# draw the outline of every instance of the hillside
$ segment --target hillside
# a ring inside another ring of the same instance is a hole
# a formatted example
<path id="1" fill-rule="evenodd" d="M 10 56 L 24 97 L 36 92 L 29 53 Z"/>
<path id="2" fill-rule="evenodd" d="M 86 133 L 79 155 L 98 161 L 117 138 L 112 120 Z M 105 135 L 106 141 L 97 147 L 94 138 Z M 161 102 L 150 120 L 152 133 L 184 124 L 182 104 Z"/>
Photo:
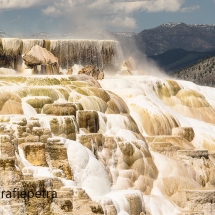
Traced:
<path id="1" fill-rule="evenodd" d="M 198 61 L 207 57 L 211 57 L 215 56 L 215 49 L 214 51 L 204 52 L 186 51 L 186 50 L 179 48 L 175 49 L 172 49 L 165 52 L 161 54 L 152 56 L 149 56 L 149 58 L 153 59 L 159 66 L 169 74 L 174 73 L 174 71 L 176 71 L 184 68 L 191 65 L 198 63 Z"/>
<path id="2" fill-rule="evenodd" d="M 192 66 L 190 66 L 184 69 L 180 70 L 173 74 L 173 77 L 184 80 L 191 81 L 197 84 L 202 85 L 210 86 L 214 87 L 215 85 L 215 57 L 210 57 L 200 61 L 196 64 Z"/>
<path id="3" fill-rule="evenodd" d="M 141 51 L 149 55 L 153 55 L 160 54 L 170 49 L 180 48 L 184 49 L 188 51 L 196 51 L 200 52 L 209 50 L 215 48 L 215 42 L 214 38 L 215 32 L 215 25 L 188 25 L 184 23 L 166 23 L 155 28 L 144 30 L 136 36 L 136 43 Z"/>

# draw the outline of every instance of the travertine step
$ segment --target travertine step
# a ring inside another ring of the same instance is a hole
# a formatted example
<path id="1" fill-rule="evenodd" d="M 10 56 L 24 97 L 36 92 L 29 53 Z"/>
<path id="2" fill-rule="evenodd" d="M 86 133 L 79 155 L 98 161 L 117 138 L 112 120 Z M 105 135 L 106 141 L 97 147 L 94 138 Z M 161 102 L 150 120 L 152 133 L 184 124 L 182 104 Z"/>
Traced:
<path id="1" fill-rule="evenodd" d="M 180 200 L 179 200 L 183 205 L 182 205 L 185 211 L 189 211 L 189 215 L 197 214 L 198 215 L 214 215 L 215 213 L 215 189 L 187 189 L 185 190 L 180 190 L 179 192 Z M 194 211 L 199 211 L 198 213 Z M 200 212 L 201 210 L 201 214 Z"/>
<path id="2" fill-rule="evenodd" d="M 161 151 L 175 151 L 180 150 L 180 147 L 178 146 L 173 145 L 172 143 L 166 142 L 148 142 L 149 147 L 151 150 L 160 152 Z"/>
<path id="3" fill-rule="evenodd" d="M 173 143 L 165 142 L 148 142 L 149 150 L 152 151 L 157 152 L 169 157 L 176 157 L 176 154 L 177 150 L 180 150 L 180 147 L 172 144 Z"/>
<path id="4" fill-rule="evenodd" d="M 189 190 L 181 190 L 184 191 L 188 200 L 191 201 L 198 203 L 207 203 L 205 202 L 211 203 L 215 203 L 215 189 L 193 189 Z"/>
<path id="5" fill-rule="evenodd" d="M 188 212 L 184 211 L 186 212 L 179 213 L 176 215 L 204 215 L 204 212 L 192 212 L 186 211 Z"/>
<path id="6" fill-rule="evenodd" d="M 178 149 L 177 154 L 180 158 L 192 157 L 193 158 L 199 158 L 203 157 L 207 159 L 208 159 L 208 150 L 179 150 Z"/>
<path id="7" fill-rule="evenodd" d="M 181 148 L 179 149 L 190 150 L 194 149 L 194 147 L 190 142 L 183 138 L 179 136 L 167 135 L 160 135 L 156 136 L 144 136 L 145 140 L 148 142 L 167 142 L 173 144 L 175 146 L 177 146 Z"/>
<path id="8" fill-rule="evenodd" d="M 22 203 L 14 203 L 11 205 L 4 205 L 3 208 L 8 209 L 6 208 L 10 209 L 13 215 L 18 215 L 25 214 L 26 210 L 25 212 L 25 207 L 24 202 Z M 0 209 L 0 214 L 3 215 L 8 215 L 5 212 Z"/>
<path id="9" fill-rule="evenodd" d="M 209 153 L 209 157 L 210 161 L 214 164 L 212 165 L 215 165 L 215 153 Z"/>
<path id="10" fill-rule="evenodd" d="M 194 131 L 192 127 L 176 127 L 172 129 L 172 135 L 176 135 L 181 137 L 185 139 L 190 142 L 194 139 L 195 135 Z"/>

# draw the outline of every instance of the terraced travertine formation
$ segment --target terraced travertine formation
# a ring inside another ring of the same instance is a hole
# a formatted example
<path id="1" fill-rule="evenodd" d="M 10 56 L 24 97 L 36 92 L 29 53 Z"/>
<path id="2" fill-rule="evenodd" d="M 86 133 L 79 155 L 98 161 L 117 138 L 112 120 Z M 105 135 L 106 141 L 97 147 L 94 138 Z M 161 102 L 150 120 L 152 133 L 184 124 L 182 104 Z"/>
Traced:
<path id="1" fill-rule="evenodd" d="M 63 69 L 71 69 L 74 64 L 79 64 L 83 66 L 89 65 L 93 65 L 99 68 L 104 68 L 108 70 L 119 69 L 123 61 L 123 57 L 119 42 L 111 40 L 80 40 L 76 39 L 59 40 L 28 39 L 9 38 L 0 38 L 0 67 L 9 68 L 16 70 L 16 71 L 23 72 L 25 68 L 23 59 L 23 55 L 27 54 L 31 49 L 33 47 L 37 46 L 42 47 L 51 52 L 58 60 L 59 66 Z M 46 74 L 48 74 L 48 70 L 52 70 L 51 68 L 46 68 L 44 72 L 42 67 L 42 71 Z M 39 55 L 38 50 L 36 47 L 37 55 Z"/>
<path id="2" fill-rule="evenodd" d="M 67 214 L 80 215 L 104 214 L 109 215 L 171 215 L 175 214 L 186 215 L 210 215 L 215 213 L 215 166 L 214 151 L 215 147 L 214 126 L 214 90 L 210 88 L 202 88 L 194 84 L 188 87 L 187 82 L 168 80 L 147 76 L 117 76 L 98 81 L 91 77 L 83 75 L 63 76 L 17 76 L 0 76 L 0 210 L 1 214 L 25 215 L 63 215 Z M 25 198 L 21 198 L 21 191 L 29 194 Z"/>

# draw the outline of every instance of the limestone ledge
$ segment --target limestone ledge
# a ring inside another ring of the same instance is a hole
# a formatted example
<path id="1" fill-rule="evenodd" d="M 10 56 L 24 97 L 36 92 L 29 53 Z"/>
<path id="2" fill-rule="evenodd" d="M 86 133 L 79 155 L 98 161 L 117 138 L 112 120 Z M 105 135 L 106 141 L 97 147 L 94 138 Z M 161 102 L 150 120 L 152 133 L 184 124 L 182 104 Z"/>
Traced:
<path id="1" fill-rule="evenodd" d="M 195 158 L 199 158 L 203 157 L 207 159 L 208 159 L 209 153 L 208 155 L 208 150 L 178 150 L 177 153 L 178 157 L 183 158 L 188 158 L 190 157 Z"/>

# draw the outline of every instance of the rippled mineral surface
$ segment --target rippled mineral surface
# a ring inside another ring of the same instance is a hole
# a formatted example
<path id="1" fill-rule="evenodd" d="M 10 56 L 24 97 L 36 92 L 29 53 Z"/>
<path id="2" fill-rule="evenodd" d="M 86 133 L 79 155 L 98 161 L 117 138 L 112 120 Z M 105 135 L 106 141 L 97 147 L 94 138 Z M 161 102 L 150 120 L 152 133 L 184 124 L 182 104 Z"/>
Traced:
<path id="1" fill-rule="evenodd" d="M 5 215 L 70 215 L 92 215 L 96 214 L 115 215 L 208 215 L 215 214 L 215 147 L 215 89 L 207 87 L 201 87 L 189 82 L 164 79 L 148 76 L 124 76 L 106 77 L 102 80 L 98 81 L 91 77 L 85 75 L 55 76 L 36 76 L 2 75 L 0 81 L 0 214 Z"/>
<path id="2" fill-rule="evenodd" d="M 95 214 L 118 215 L 215 215 L 215 125 L 215 92 L 214 88 L 198 86 L 190 82 L 173 80 L 144 75 L 140 76 L 131 76 L 132 59 L 123 64 L 124 68 L 123 75 L 114 75 L 112 71 L 120 68 L 123 56 L 118 42 L 114 41 L 76 40 L 24 40 L 13 38 L 2 38 L 0 42 L 0 65 L 7 68 L 0 68 L 0 215 L 11 215 L 91 215 Z M 80 64 L 87 67 L 81 70 L 83 74 L 75 75 L 75 70 L 79 70 Z"/>

